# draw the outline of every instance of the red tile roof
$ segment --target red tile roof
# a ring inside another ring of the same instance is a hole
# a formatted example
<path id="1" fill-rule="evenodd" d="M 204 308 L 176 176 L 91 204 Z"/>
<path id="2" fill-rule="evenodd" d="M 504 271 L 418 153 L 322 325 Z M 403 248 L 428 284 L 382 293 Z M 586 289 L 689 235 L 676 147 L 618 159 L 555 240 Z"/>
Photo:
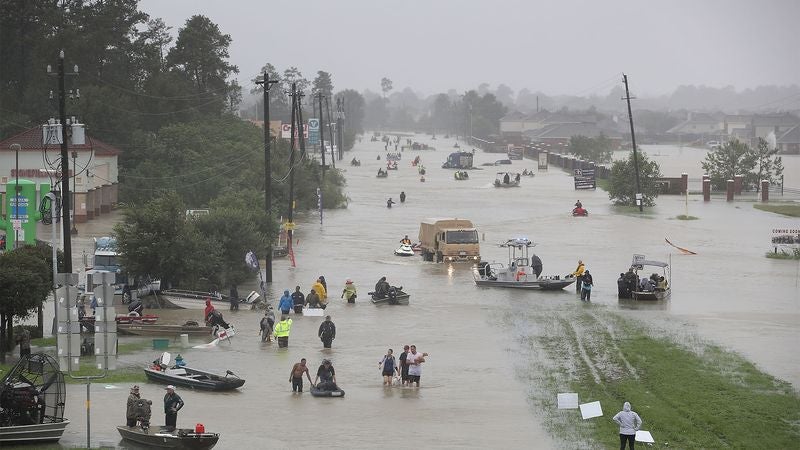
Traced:
<path id="1" fill-rule="evenodd" d="M 12 151 L 9 147 L 13 144 L 20 144 L 22 150 L 42 151 L 46 149 L 43 144 L 42 126 L 35 127 L 16 135 L 0 141 L 0 151 Z M 94 150 L 96 156 L 114 156 L 118 155 L 122 152 L 117 148 L 91 137 L 87 133 L 86 138 L 86 143 L 82 145 L 68 145 L 69 150 L 82 151 Z M 61 146 L 57 144 L 51 144 L 46 146 L 48 150 L 58 150 Z"/>

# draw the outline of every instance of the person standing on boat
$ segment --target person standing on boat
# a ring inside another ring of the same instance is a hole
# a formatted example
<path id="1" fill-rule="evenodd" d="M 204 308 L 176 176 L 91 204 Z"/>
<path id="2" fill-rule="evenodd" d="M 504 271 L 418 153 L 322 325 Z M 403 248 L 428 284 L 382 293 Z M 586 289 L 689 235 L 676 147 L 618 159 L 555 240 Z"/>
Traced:
<path id="1" fill-rule="evenodd" d="M 388 294 L 390 287 L 389 283 L 386 280 L 386 276 L 380 278 L 380 280 L 376 283 L 375 288 L 375 298 L 384 298 Z"/>
<path id="2" fill-rule="evenodd" d="M 306 301 L 305 297 L 301 290 L 300 286 L 296 286 L 296 290 L 291 296 L 293 304 L 294 312 L 297 314 L 301 314 Z"/>
<path id="3" fill-rule="evenodd" d="M 639 415 L 636 412 L 632 411 L 630 403 L 626 401 L 623 406 L 623 410 L 617 413 L 612 419 L 619 426 L 620 450 L 624 450 L 627 441 L 630 450 L 634 450 L 635 434 L 640 428 L 643 422 Z"/>
<path id="4" fill-rule="evenodd" d="M 293 307 L 293 301 L 290 295 L 289 290 L 285 290 L 283 295 L 279 301 L 279 309 L 282 315 L 288 315 Z"/>
<path id="5" fill-rule="evenodd" d="M 355 303 L 357 295 L 356 287 L 351 279 L 347 279 L 344 287 L 343 292 L 341 297 L 346 299 L 347 303 Z"/>
<path id="6" fill-rule="evenodd" d="M 578 265 L 575 271 L 571 275 L 576 278 L 576 292 L 581 293 L 582 277 L 585 270 L 585 266 L 582 260 L 578 260 Z"/>
<path id="7" fill-rule="evenodd" d="M 127 400 L 126 415 L 126 425 L 129 427 L 135 427 L 137 419 L 136 414 L 136 405 L 140 398 L 139 385 L 135 385 L 131 387 L 129 396 Z"/>
<path id="8" fill-rule="evenodd" d="M 274 328 L 274 333 L 277 339 L 279 348 L 284 348 L 288 347 L 289 336 L 292 324 L 292 320 L 286 315 L 282 315 L 280 322 L 277 323 Z"/>
<path id="9" fill-rule="evenodd" d="M 164 397 L 164 406 L 166 427 L 165 428 L 167 432 L 175 431 L 178 411 L 184 406 L 184 403 L 180 396 L 175 391 L 175 386 L 169 384 L 165 389 L 167 392 Z"/>
<path id="10" fill-rule="evenodd" d="M 324 321 L 320 325 L 318 332 L 318 336 L 323 343 L 324 348 L 331 348 L 332 341 L 335 339 L 336 333 L 336 329 L 335 325 L 331 320 L 331 316 L 327 315 Z"/>
<path id="11" fill-rule="evenodd" d="M 593 279 L 589 271 L 587 269 L 582 277 L 581 301 L 585 301 L 590 302 L 591 292 L 593 285 Z"/>
<path id="12" fill-rule="evenodd" d="M 295 363 L 291 371 L 289 380 L 292 384 L 293 392 L 303 393 L 303 379 L 302 377 L 304 373 L 313 388 L 314 384 L 311 380 L 310 375 L 308 368 L 306 364 L 306 359 L 303 357 L 299 363 Z"/>

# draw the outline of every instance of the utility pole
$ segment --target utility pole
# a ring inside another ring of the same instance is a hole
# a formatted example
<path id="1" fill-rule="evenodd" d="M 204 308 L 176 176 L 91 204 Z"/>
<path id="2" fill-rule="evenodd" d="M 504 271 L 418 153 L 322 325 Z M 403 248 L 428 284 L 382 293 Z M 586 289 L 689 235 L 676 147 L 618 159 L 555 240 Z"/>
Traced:
<path id="1" fill-rule="evenodd" d="M 322 224 L 323 216 L 323 209 L 322 205 L 323 197 L 323 191 L 325 179 L 326 161 L 325 153 L 323 119 L 324 113 L 323 115 L 322 103 L 323 95 L 321 91 L 316 95 L 318 96 L 319 114 L 320 142 L 322 166 L 321 171 L 321 180 L 318 197 L 320 214 L 320 224 Z"/>
<path id="2" fill-rule="evenodd" d="M 61 157 L 61 180 L 62 202 L 62 220 L 64 244 L 64 273 L 72 273 L 71 230 L 71 219 L 70 215 L 71 209 L 71 203 L 69 187 L 69 161 L 66 107 L 65 74 L 64 63 L 65 54 L 62 49 L 59 54 L 57 69 L 59 96 L 59 118 L 61 125 L 62 140 L 60 149 Z"/>
<path id="3" fill-rule="evenodd" d="M 301 160 L 306 158 L 306 153 L 305 138 L 304 134 L 306 129 L 306 125 L 303 118 L 302 111 L 302 99 L 305 95 L 301 92 L 295 92 L 298 97 L 297 104 L 297 109 L 298 135 L 299 144 L 301 155 Z"/>
<path id="4" fill-rule="evenodd" d="M 338 158 L 340 161 L 343 159 L 344 143 L 344 103 L 344 99 L 340 97 L 337 101 L 338 108 L 337 109 L 337 124 L 336 128 L 339 136 L 338 154 Z"/>
<path id="5" fill-rule="evenodd" d="M 328 125 L 329 139 L 331 142 L 331 159 L 332 167 L 335 168 L 335 156 L 334 149 L 335 143 L 333 133 L 334 132 L 332 126 L 333 124 L 331 120 L 331 112 L 329 100 L 326 96 L 325 101 L 327 111 L 329 126 Z"/>
<path id="6" fill-rule="evenodd" d="M 293 237 L 293 220 L 294 198 L 294 194 L 293 190 L 294 186 L 295 143 L 296 122 L 297 100 L 296 83 L 292 83 L 291 90 L 292 103 L 291 108 L 291 126 L 290 149 L 289 176 L 289 195 L 287 219 L 288 220 L 287 233 L 287 244 L 290 254 L 291 252 Z"/>
<path id="7" fill-rule="evenodd" d="M 264 116 L 264 134 L 265 146 L 264 150 L 265 156 L 265 183 L 264 187 L 265 199 L 265 212 L 268 225 L 271 220 L 271 148 L 270 118 L 269 101 L 269 92 L 272 84 L 276 84 L 278 80 L 270 80 L 268 72 L 265 70 L 261 81 L 256 80 L 256 84 L 263 84 Z M 273 281 L 272 273 L 273 255 L 272 241 L 268 239 L 265 258 L 265 282 L 270 283 Z"/>
<path id="8" fill-rule="evenodd" d="M 629 93 L 629 91 L 627 75 L 623 74 L 623 81 L 625 85 L 626 95 L 623 99 L 627 101 L 627 106 L 630 126 L 634 160 L 634 166 L 636 182 L 636 192 L 635 196 L 640 212 L 643 212 L 643 198 L 640 185 L 640 176 L 638 164 L 637 148 L 636 145 L 633 120 L 630 101 L 632 98 Z"/>

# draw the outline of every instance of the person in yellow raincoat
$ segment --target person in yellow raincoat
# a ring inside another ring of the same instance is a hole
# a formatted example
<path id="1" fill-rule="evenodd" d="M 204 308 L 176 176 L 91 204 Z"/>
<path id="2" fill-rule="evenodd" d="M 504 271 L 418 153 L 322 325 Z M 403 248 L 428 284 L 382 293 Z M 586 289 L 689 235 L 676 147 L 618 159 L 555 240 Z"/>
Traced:
<path id="1" fill-rule="evenodd" d="M 585 270 L 585 266 L 582 260 L 578 260 L 578 265 L 575 271 L 570 275 L 576 277 L 576 292 L 581 292 L 582 282 L 582 277 Z"/>
<path id="2" fill-rule="evenodd" d="M 351 279 L 347 279 L 345 285 L 342 296 L 348 303 L 355 303 L 357 295 L 356 288 L 354 284 Z"/>
<path id="3" fill-rule="evenodd" d="M 327 299 L 327 294 L 326 290 L 324 286 L 319 279 L 313 284 L 312 288 L 317 294 L 319 298 L 320 307 L 324 309 L 327 305 L 328 300 Z"/>

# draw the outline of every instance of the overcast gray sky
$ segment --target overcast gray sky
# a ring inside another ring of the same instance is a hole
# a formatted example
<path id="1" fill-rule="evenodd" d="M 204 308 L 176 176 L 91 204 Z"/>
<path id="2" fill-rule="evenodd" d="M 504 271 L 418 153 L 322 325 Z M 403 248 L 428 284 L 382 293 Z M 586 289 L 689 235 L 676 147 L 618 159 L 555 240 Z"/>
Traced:
<path id="1" fill-rule="evenodd" d="M 309 80 L 321 69 L 332 73 L 336 90 L 346 88 L 379 90 L 381 77 L 393 79 L 395 91 L 407 86 L 425 94 L 470 89 L 485 81 L 493 88 L 504 82 L 516 91 L 525 88 L 550 94 L 604 94 L 626 71 L 638 96 L 664 95 L 683 83 L 719 87 L 732 85 L 738 90 L 769 84 L 800 84 L 800 34 L 797 27 L 800 16 L 800 0 L 422 0 L 140 0 L 140 9 L 154 17 L 162 17 L 175 33 L 191 15 L 204 14 L 232 37 L 231 62 L 240 68 L 239 82 L 248 90 L 250 80 L 267 61 L 281 70 L 296 65 Z"/>

